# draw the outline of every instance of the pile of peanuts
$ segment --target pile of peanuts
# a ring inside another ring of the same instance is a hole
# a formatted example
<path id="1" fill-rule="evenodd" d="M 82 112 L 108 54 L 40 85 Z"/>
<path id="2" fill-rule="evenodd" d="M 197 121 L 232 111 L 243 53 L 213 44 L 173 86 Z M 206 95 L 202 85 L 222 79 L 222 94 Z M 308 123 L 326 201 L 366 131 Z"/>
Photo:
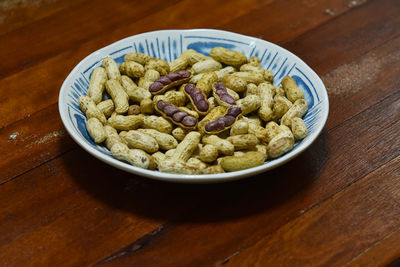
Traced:
<path id="1" fill-rule="evenodd" d="M 103 58 L 102 67 L 95 68 L 92 73 L 87 95 L 79 98 L 80 107 L 87 117 L 87 130 L 92 139 L 99 144 L 103 143 L 115 158 L 141 168 L 171 173 L 188 174 L 211 174 L 237 171 L 261 165 L 269 158 L 277 158 L 291 150 L 296 142 L 306 137 L 307 129 L 302 119 L 308 108 L 303 92 L 298 88 L 294 79 L 288 76 L 284 77 L 280 86 L 273 86 L 273 73 L 262 68 L 258 57 L 247 58 L 244 54 L 221 47 L 214 47 L 208 57 L 191 49 L 186 51 L 171 63 L 140 53 L 131 53 L 126 55 L 123 62 L 120 66 L 110 57 Z"/>

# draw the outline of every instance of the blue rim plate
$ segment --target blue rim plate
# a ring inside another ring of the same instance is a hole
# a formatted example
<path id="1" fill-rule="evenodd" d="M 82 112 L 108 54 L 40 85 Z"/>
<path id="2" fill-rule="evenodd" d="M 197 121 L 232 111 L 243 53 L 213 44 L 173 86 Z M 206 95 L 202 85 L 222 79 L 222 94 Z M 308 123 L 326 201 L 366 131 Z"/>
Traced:
<path id="1" fill-rule="evenodd" d="M 154 179 L 166 181 L 188 183 L 207 183 L 231 181 L 258 174 L 277 167 L 287 162 L 297 156 L 309 147 L 321 132 L 327 120 L 329 109 L 329 102 L 327 92 L 323 83 L 316 73 L 304 62 L 294 54 L 279 46 L 261 39 L 225 31 L 209 29 L 193 29 L 191 30 L 163 30 L 144 33 L 125 38 L 96 51 L 85 58 L 72 70 L 62 85 L 59 96 L 59 110 L 62 121 L 69 134 L 81 147 L 94 156 L 104 162 L 125 171 Z M 118 64 L 123 62 L 124 55 L 133 52 L 141 52 L 157 58 L 161 58 L 169 62 L 175 59 L 184 51 L 188 49 L 193 49 L 208 56 L 210 51 L 215 46 L 220 46 L 244 53 L 247 57 L 258 56 L 261 60 L 261 66 L 273 72 L 275 78 L 274 85 L 280 85 L 282 78 L 287 75 L 293 77 L 304 94 L 309 106 L 309 110 L 304 118 L 308 131 L 308 136 L 300 142 L 296 143 L 294 149 L 281 157 L 276 159 L 266 161 L 263 165 L 245 170 L 234 172 L 218 174 L 196 175 L 171 174 L 139 168 L 113 158 L 108 150 L 103 146 L 98 145 L 93 142 L 86 131 L 86 116 L 79 110 L 78 100 L 79 96 L 86 95 L 91 73 L 95 68 L 100 66 L 103 58 L 109 56 L 115 59 Z"/>

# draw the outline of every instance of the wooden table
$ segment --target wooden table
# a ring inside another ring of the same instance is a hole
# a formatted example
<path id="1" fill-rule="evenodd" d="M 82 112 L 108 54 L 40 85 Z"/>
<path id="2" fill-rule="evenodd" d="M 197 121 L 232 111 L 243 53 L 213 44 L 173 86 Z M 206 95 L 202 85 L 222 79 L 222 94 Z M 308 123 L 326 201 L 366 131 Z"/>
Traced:
<path id="1" fill-rule="evenodd" d="M 0 128 L 0 266 L 116 265 L 131 266 L 210 266 L 214 265 L 241 266 L 319 266 L 336 266 L 395 265 L 400 263 L 400 4 L 397 0 L 327 0 L 201 1 L 189 0 L 161 1 L 95 0 L 13 1 L 0 2 Z M 176 28 L 214 28 L 232 31 L 261 38 L 285 47 L 306 61 L 323 79 L 330 97 L 330 114 L 322 134 L 306 152 L 288 164 L 263 174 L 236 182 L 208 185 L 189 185 L 160 182 L 132 175 L 102 163 L 81 149 L 66 132 L 59 117 L 57 100 L 61 84 L 73 67 L 88 54 L 119 39 L 151 30 Z"/>

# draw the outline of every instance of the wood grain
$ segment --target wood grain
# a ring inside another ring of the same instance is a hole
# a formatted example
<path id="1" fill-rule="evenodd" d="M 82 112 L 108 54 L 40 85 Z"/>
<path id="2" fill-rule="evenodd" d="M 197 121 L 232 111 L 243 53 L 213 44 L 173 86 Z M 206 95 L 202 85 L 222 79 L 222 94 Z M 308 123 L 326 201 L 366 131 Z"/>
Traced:
<path id="1" fill-rule="evenodd" d="M 400 228 L 398 228 L 377 241 L 369 247 L 356 256 L 350 261 L 345 265 L 350 266 L 394 266 L 398 265 L 400 252 L 400 249 L 398 245 L 400 242 Z"/>
<path id="2" fill-rule="evenodd" d="M 323 266 L 344 265 L 361 252 L 374 245 L 377 239 L 381 240 L 387 235 L 399 229 L 400 223 L 400 208 L 398 201 L 400 194 L 400 156 L 376 170 L 327 201 L 284 226 L 270 236 L 264 238 L 251 247 L 241 252 L 230 259 L 228 266 L 268 266 L 272 265 L 299 266 L 309 265 L 316 266 Z"/>
<path id="3" fill-rule="evenodd" d="M 49 0 L 21 1 L 5 0 L 0 3 L 0 35 L 1 35 L 6 33 L 31 24 L 36 21 L 50 16 L 56 13 L 71 7 L 79 8 L 79 4 L 81 4 L 84 0 L 73 0 L 67 1 L 59 0 L 47 1 Z"/>
<path id="4" fill-rule="evenodd" d="M 156 237 L 149 246 L 135 252 L 113 260 L 117 264 L 131 263 L 140 266 L 146 266 L 158 263 L 165 265 L 173 263 L 184 265 L 199 263 L 206 265 L 218 263 L 275 231 L 292 220 L 319 205 L 347 187 L 400 155 L 399 151 L 400 141 L 395 137 L 400 128 L 398 115 L 400 111 L 400 91 L 393 95 L 388 97 L 380 104 L 375 105 L 322 135 L 312 147 L 301 156 L 284 167 L 279 168 L 266 174 L 253 177 L 251 181 L 244 181 L 228 186 L 225 192 L 214 196 L 207 194 L 209 201 L 198 207 L 195 212 L 169 226 L 166 232 Z M 381 131 L 371 138 L 370 127 L 378 127 Z M 174 247 L 167 246 L 173 239 Z M 162 255 L 172 255 L 168 258 L 163 258 Z M 368 139 L 369 146 L 363 146 Z M 350 152 L 357 150 L 357 155 Z M 190 254 L 193 249 L 197 254 Z M 361 161 L 359 155 L 364 155 Z"/>
<path id="5" fill-rule="evenodd" d="M 237 0 L 226 2 L 184 0 L 168 1 L 69 1 L 55 0 L 21 1 L 7 0 L 0 3 L 0 46 L 1 50 L 0 83 L 0 161 L 0 265 L 11 266 L 132 265 L 136 266 L 225 265 L 241 266 L 312 265 L 336 266 L 397 265 L 400 255 L 397 245 L 399 240 L 400 144 L 398 137 L 400 130 L 400 53 L 400 6 L 396 0 L 365 0 L 279 1 Z M 97 160 L 75 144 L 65 131 L 59 118 L 57 100 L 61 83 L 76 63 L 95 50 L 124 37 L 149 30 L 198 27 L 223 29 L 262 38 L 282 45 L 302 58 L 321 76 L 328 90 L 330 101 L 330 114 L 325 129 L 315 143 L 299 157 L 281 167 L 245 180 L 225 184 L 203 185 L 188 185 L 157 182 L 120 171 Z"/>
<path id="6" fill-rule="evenodd" d="M 14 176 L 42 163 L 67 150 L 71 147 L 71 140 L 67 138 L 64 142 L 64 137 L 59 136 L 61 143 L 57 148 L 65 148 L 62 151 L 49 149 L 40 139 L 47 135 L 64 133 L 60 122 L 55 116 L 53 121 L 44 119 L 52 113 L 58 115 L 57 106 L 53 104 L 38 113 L 28 114 L 28 118 L 16 124 L 11 125 L 0 130 L 0 135 L 6 135 L 3 139 L 4 143 L 4 152 L 0 154 L 3 159 L 0 164 L 0 171 L 3 165 L 5 175 L 2 181 L 10 179 Z M 72 69 L 74 55 L 87 53 L 91 52 L 86 48 L 82 48 L 53 58 L 35 67 L 35 73 L 30 69 L 23 71 L 19 74 L 6 79 L 0 82 L 8 89 L 3 92 L 13 92 L 13 97 L 8 98 L 4 97 L 10 103 L 4 103 L 0 108 L 7 110 L 18 101 L 24 108 L 12 114 L 20 117 L 19 111 L 23 113 L 33 109 L 48 105 L 57 99 L 59 93 L 52 88 L 61 86 L 65 64 L 70 64 Z M 22 92 L 25 87 L 32 88 L 32 91 L 38 94 L 34 99 L 38 99 L 32 102 L 32 95 L 27 95 Z M 36 81 L 41 79 L 41 76 L 46 77 L 51 77 L 50 81 L 55 81 L 55 84 L 47 83 L 44 85 Z M 376 91 L 374 87 L 367 90 L 362 90 L 367 94 L 374 93 L 378 94 L 382 91 Z M 320 39 L 326 39 L 325 28 L 319 31 Z M 358 106 L 359 111 L 370 102 L 360 102 L 365 106 Z M 297 44 L 301 46 L 302 38 L 294 40 Z M 16 133 L 20 134 L 13 140 L 8 138 Z M 370 98 L 371 101 L 379 99 L 379 95 L 375 98 Z M 47 129 L 46 133 L 39 134 L 43 129 Z M 8 116 L 3 118 L 11 120 L 13 116 Z M 18 152 L 12 150 L 16 146 L 18 146 Z M 36 143 L 36 147 L 31 147 L 32 143 Z M 374 33 L 371 33 L 371 39 L 374 38 Z M 342 39 L 349 33 L 345 32 Z M 392 60 L 383 61 L 387 64 Z M 22 93 L 24 97 L 16 96 Z M 89 43 L 87 47 L 91 46 L 92 42 Z M 56 137 L 51 139 L 56 142 Z M 360 48 L 359 53 L 364 52 Z M 395 72 L 397 68 L 391 68 Z M 26 83 L 32 81 L 32 85 Z M 328 89 L 332 85 L 328 83 Z M 342 94 L 342 98 L 348 98 Z M 23 147 L 24 153 L 20 153 Z M 339 115 L 338 119 L 344 118 Z M 278 13 L 279 10 L 272 10 Z M 349 27 L 349 32 L 353 29 Z M 371 49 L 366 46 L 366 50 Z M 27 143 L 22 143 L 23 139 Z M 25 129 L 20 132 L 19 129 Z M 65 142 L 70 145 L 64 145 Z M 10 156 L 11 153 L 16 156 Z M 11 169 L 7 166 L 13 166 Z M 311 49 L 309 52 L 314 53 Z M 331 27 L 335 27 L 331 23 Z M 29 155 L 28 159 L 25 155 Z M 37 146 L 39 149 L 35 150 Z"/>
<path id="7" fill-rule="evenodd" d="M 33 64 L 25 64 L 13 56 L 12 64 L 25 67 L 15 74 L 0 80 L 0 87 L 5 88 L 0 93 L 0 112 L 5 112 L 19 103 L 23 108 L 15 110 L 10 116 L 0 117 L 0 127 L 4 126 L 27 115 L 44 108 L 57 101 L 58 93 L 54 88 L 59 88 L 71 69 L 83 58 L 95 50 L 127 36 L 126 32 L 138 33 L 136 29 L 146 27 L 146 31 L 157 30 L 156 26 L 165 23 L 165 28 L 180 28 L 178 24 L 186 25 L 187 20 L 186 16 L 194 17 L 199 21 L 193 21 L 192 27 L 206 27 L 213 28 L 223 24 L 220 28 L 229 30 L 238 26 L 238 22 L 234 21 L 231 25 L 226 22 L 237 17 L 241 19 L 252 18 L 254 13 L 244 15 L 248 12 L 254 10 L 257 5 L 240 1 L 230 3 L 220 7 L 226 14 L 232 7 L 242 11 L 216 21 L 207 19 L 203 16 L 195 16 L 203 11 L 188 7 L 197 5 L 191 1 L 184 1 L 178 4 L 150 15 L 141 20 L 136 20 L 122 28 L 111 28 L 106 35 L 95 35 L 81 43 L 73 45 L 70 49 L 58 51 L 62 48 L 52 47 L 50 49 L 59 49 L 49 54 L 49 48 L 45 49 L 47 55 L 35 55 L 41 51 L 30 51 L 35 54 L 21 55 L 22 59 L 31 58 Z M 326 21 L 333 18 L 320 11 L 326 6 L 336 6 L 329 2 L 321 1 L 315 12 L 323 15 L 316 16 L 314 24 L 302 24 L 298 31 L 307 31 L 319 23 Z M 261 6 L 260 11 L 265 12 L 275 12 L 279 14 L 280 10 L 286 8 L 288 4 L 277 1 L 281 4 L 277 6 Z M 269 36 L 277 32 L 282 32 L 283 28 L 265 28 L 265 35 Z M 280 40 L 287 41 L 295 37 L 294 33 L 280 34 Z M 281 27 L 285 27 L 291 23 L 295 23 L 279 16 Z M 295 1 L 292 6 L 294 12 L 304 6 L 301 2 Z M 213 5 L 213 1 L 204 3 L 203 8 L 207 10 Z M 26 88 L 30 88 L 29 94 L 26 94 Z M 8 70 L 12 69 L 12 65 L 7 65 Z M 185 17 L 177 12 L 185 12 Z M 112 26 L 102 25 L 105 29 Z M 39 24 L 35 30 L 41 30 Z M 41 61 L 34 61 L 38 56 Z M 343 3 L 336 4 L 339 8 Z M 334 15 L 341 15 L 340 11 Z M 32 34 L 28 30 L 25 34 Z M 1 72 L 4 76 L 7 72 Z M 254 24 L 260 23 L 255 20 Z M 372 32 L 370 36 L 375 36 Z"/>

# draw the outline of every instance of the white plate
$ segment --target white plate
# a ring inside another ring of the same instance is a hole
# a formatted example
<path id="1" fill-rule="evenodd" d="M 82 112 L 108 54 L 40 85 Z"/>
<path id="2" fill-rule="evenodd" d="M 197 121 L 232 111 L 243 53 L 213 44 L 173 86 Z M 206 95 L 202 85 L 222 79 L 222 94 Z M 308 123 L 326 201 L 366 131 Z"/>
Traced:
<path id="1" fill-rule="evenodd" d="M 294 54 L 272 43 L 256 38 L 225 31 L 206 29 L 195 29 L 191 30 L 166 30 L 144 33 L 129 37 L 114 43 L 91 54 L 84 59 L 73 69 L 64 82 L 61 88 L 59 98 L 59 111 L 63 122 L 68 132 L 79 145 L 92 155 L 108 164 L 128 172 L 159 180 L 186 183 L 207 183 L 231 181 L 258 174 L 279 166 L 294 158 L 310 146 L 320 133 L 324 126 L 328 116 L 329 104 L 326 88 L 320 78 L 310 67 Z M 79 95 L 86 95 L 91 73 L 93 69 L 100 66 L 103 58 L 109 56 L 115 59 L 118 64 L 122 62 L 125 54 L 133 52 L 141 52 L 170 62 L 175 59 L 184 51 L 188 49 L 193 49 L 207 55 L 214 46 L 221 46 L 244 53 L 247 57 L 258 56 L 261 60 L 261 66 L 273 72 L 275 78 L 274 85 L 279 85 L 284 76 L 289 75 L 294 78 L 309 104 L 309 109 L 304 118 L 308 131 L 308 136 L 303 140 L 295 145 L 293 150 L 279 158 L 272 160 L 267 160 L 263 165 L 249 169 L 235 172 L 205 175 L 190 175 L 172 174 L 142 169 L 113 158 L 107 149 L 94 143 L 89 136 L 86 130 L 86 118 L 79 108 L 78 101 Z"/>

